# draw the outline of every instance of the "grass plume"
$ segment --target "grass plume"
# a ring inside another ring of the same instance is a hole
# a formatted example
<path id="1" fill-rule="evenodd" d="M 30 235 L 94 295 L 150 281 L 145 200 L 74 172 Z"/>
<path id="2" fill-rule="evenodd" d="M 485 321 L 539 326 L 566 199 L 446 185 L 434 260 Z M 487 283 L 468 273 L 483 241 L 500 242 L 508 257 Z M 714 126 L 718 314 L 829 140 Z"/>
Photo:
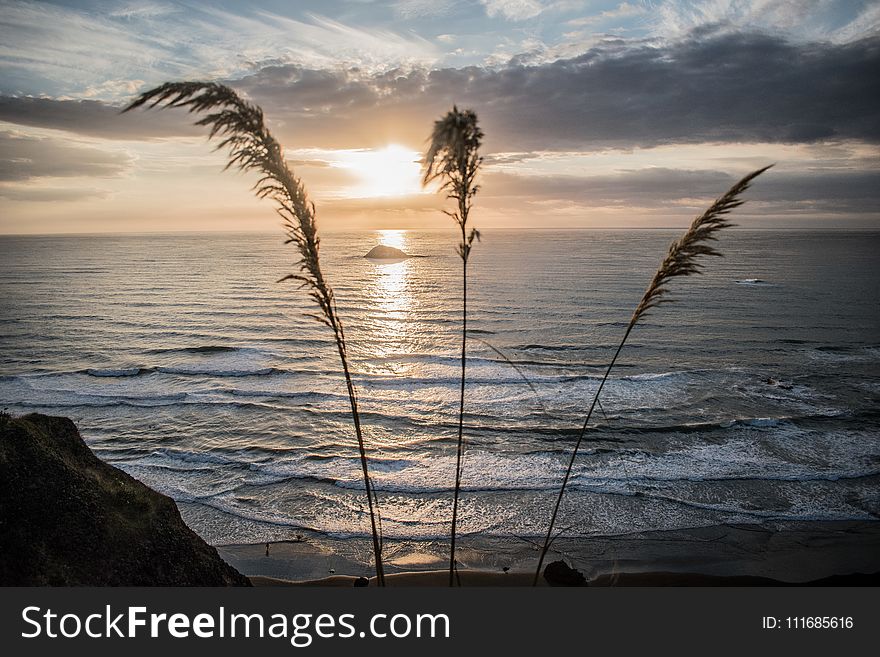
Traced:
<path id="1" fill-rule="evenodd" d="M 670 302 L 668 284 L 675 278 L 701 273 L 702 266 L 698 259 L 704 256 L 719 256 L 723 255 L 711 244 L 716 240 L 718 232 L 733 225 L 726 219 L 729 213 L 744 203 L 741 197 L 755 178 L 769 169 L 771 165 L 750 173 L 735 184 L 702 214 L 695 218 L 683 236 L 671 244 L 666 256 L 658 268 L 631 317 L 624 334 L 596 390 L 567 467 L 553 510 L 534 576 L 533 585 L 537 585 L 543 563 L 553 541 L 553 531 L 560 507 L 577 455 L 604 386 L 630 334 L 639 321 L 652 309 L 663 303 Z"/>
<path id="2" fill-rule="evenodd" d="M 261 175 L 254 187 L 255 196 L 274 201 L 287 235 L 286 244 L 293 244 L 299 251 L 298 270 L 278 281 L 293 280 L 299 282 L 321 311 L 308 316 L 332 329 L 342 366 L 352 414 L 369 508 L 377 582 L 382 587 L 385 583 L 381 551 L 381 540 L 376 495 L 370 478 L 355 389 L 351 378 L 344 329 L 338 314 L 333 290 L 322 273 L 319 256 L 320 241 L 317 230 L 315 205 L 308 199 L 303 183 L 287 166 L 281 146 L 266 127 L 261 108 L 238 97 L 235 91 L 224 85 L 206 82 L 178 82 L 164 84 L 140 95 L 122 111 L 127 112 L 139 107 L 183 107 L 196 114 L 206 113 L 195 125 L 210 127 L 209 139 L 220 138 L 217 149 L 228 148 L 229 156 L 226 168 L 235 167 L 241 170 L 254 170 Z"/>
<path id="3" fill-rule="evenodd" d="M 447 192 L 447 198 L 455 201 L 456 209 L 452 212 L 444 211 L 459 227 L 462 237 L 457 249 L 462 261 L 462 333 L 460 399 L 451 531 L 449 585 L 453 587 L 456 571 L 456 539 L 458 508 L 460 494 L 463 451 L 463 424 L 465 397 L 467 335 L 467 274 L 469 257 L 475 240 L 479 242 L 480 232 L 467 225 L 474 197 L 480 188 L 475 182 L 483 160 L 479 153 L 483 134 L 478 125 L 476 113 L 471 110 L 460 111 L 455 105 L 445 116 L 435 122 L 428 149 L 424 158 L 423 185 L 435 180 L 441 180 L 440 190 Z"/>

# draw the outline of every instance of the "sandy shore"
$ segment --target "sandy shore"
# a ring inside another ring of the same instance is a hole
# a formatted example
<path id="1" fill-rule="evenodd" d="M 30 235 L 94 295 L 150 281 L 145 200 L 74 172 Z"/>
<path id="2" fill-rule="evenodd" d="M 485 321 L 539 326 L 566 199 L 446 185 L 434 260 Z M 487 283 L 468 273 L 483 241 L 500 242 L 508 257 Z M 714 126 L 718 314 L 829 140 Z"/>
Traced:
<path id="1" fill-rule="evenodd" d="M 763 525 L 730 525 L 660 532 L 646 532 L 589 539 L 559 539 L 547 561 L 563 558 L 583 573 L 593 586 L 746 586 L 813 583 L 832 585 L 877 585 L 880 571 L 880 521 L 848 522 L 798 522 Z M 365 540 L 335 541 L 315 536 L 304 536 L 302 540 L 270 543 L 267 557 L 266 544 L 218 546 L 221 556 L 258 585 L 292 585 L 353 586 L 355 578 L 374 576 L 369 563 L 370 555 Z M 531 586 L 538 548 L 525 539 L 464 537 L 459 555 L 462 586 Z M 390 586 L 446 586 L 448 582 L 444 541 L 387 541 L 385 546 L 387 580 Z"/>
<path id="2" fill-rule="evenodd" d="M 458 573 L 462 587 L 499 587 L 510 586 L 519 587 L 532 585 L 533 574 L 522 572 L 501 573 L 476 570 L 463 570 Z M 386 575 L 386 585 L 392 587 L 448 587 L 448 570 L 434 570 L 430 571 L 398 572 Z M 256 586 L 308 586 L 353 587 L 357 577 L 345 575 L 335 575 L 329 577 L 313 580 L 295 581 L 268 577 L 252 576 L 251 581 Z M 376 578 L 371 576 L 369 586 L 376 586 Z M 542 586 L 548 585 L 542 579 L 538 584 Z"/>
<path id="3" fill-rule="evenodd" d="M 588 587 L 701 587 L 810 586 L 880 586 L 880 573 L 868 574 L 857 573 L 848 575 L 833 576 L 816 580 L 793 583 L 770 578 L 746 576 L 714 576 L 697 573 L 647 572 L 643 573 L 618 573 L 614 575 L 604 575 L 589 581 Z M 534 573 L 497 573 L 482 571 L 460 571 L 461 587 L 532 587 Z M 397 573 L 386 576 L 386 587 L 448 587 L 448 571 L 426 571 Z M 337 575 L 321 579 L 298 581 L 258 576 L 250 577 L 253 586 L 286 587 L 308 587 L 312 586 L 353 588 L 358 577 Z M 545 587 L 549 585 L 540 577 L 538 586 Z M 374 577 L 369 579 L 369 586 L 377 586 Z"/>

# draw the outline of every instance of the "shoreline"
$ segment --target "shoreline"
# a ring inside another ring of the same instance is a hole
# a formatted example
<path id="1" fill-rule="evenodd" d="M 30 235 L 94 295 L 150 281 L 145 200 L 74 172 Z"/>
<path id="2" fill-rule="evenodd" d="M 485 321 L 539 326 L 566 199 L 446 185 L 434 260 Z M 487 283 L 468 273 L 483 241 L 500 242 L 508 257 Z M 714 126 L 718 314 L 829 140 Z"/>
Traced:
<path id="1" fill-rule="evenodd" d="M 604 575 L 587 582 L 586 586 L 595 588 L 662 587 L 766 587 L 831 586 L 835 587 L 866 586 L 875 587 L 880 586 L 880 572 L 839 575 L 802 582 L 786 582 L 771 578 L 751 576 L 715 576 L 696 573 L 659 572 L 619 573 L 613 576 Z M 484 571 L 465 571 L 459 573 L 461 587 L 532 587 L 534 573 L 522 572 L 497 573 Z M 249 578 L 253 587 L 309 587 L 354 588 L 359 578 L 349 575 L 335 575 L 330 577 L 313 580 L 290 580 L 259 576 L 253 576 Z M 386 575 L 386 586 L 395 588 L 406 587 L 448 587 L 448 570 L 404 572 Z M 537 587 L 550 586 L 543 578 L 539 578 Z M 367 586 L 376 587 L 376 577 L 371 577 Z"/>
<path id="2" fill-rule="evenodd" d="M 605 537 L 557 540 L 546 562 L 562 559 L 584 574 L 591 586 L 657 586 L 878 585 L 880 578 L 880 521 L 800 521 L 744 525 L 724 525 L 687 529 L 644 532 Z M 332 540 L 307 538 L 296 541 L 270 542 L 268 557 L 265 543 L 216 546 L 222 558 L 260 586 L 352 586 L 358 577 L 374 577 L 367 542 L 359 539 Z M 516 538 L 466 536 L 461 541 L 459 573 L 464 586 L 531 586 L 538 550 L 532 543 Z M 385 540 L 385 574 L 392 586 L 447 586 L 445 542 Z"/>

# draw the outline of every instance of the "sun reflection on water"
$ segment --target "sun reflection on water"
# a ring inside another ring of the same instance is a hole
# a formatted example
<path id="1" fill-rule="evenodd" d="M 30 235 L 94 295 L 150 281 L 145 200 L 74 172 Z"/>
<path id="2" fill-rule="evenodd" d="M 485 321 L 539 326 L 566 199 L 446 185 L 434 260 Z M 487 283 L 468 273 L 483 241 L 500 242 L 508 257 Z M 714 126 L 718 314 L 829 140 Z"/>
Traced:
<path id="1" fill-rule="evenodd" d="M 365 281 L 371 301 L 370 313 L 374 322 L 375 335 L 381 338 L 376 340 L 373 346 L 375 356 L 383 359 L 398 355 L 404 356 L 413 352 L 415 348 L 413 327 L 414 323 L 410 316 L 414 309 L 414 298 L 411 279 L 412 261 L 407 259 L 399 261 L 374 261 L 367 273 L 369 279 Z M 377 243 L 407 251 L 409 241 L 405 230 L 381 230 L 377 232 Z M 406 364 L 391 359 L 383 364 L 383 369 L 399 372 L 406 370 Z"/>

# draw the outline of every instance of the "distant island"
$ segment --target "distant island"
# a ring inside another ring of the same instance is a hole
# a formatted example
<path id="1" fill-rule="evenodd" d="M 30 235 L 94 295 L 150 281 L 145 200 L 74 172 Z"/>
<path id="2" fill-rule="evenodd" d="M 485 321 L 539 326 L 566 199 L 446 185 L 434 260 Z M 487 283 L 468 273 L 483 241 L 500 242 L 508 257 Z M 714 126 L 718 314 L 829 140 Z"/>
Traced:
<path id="1" fill-rule="evenodd" d="M 371 249 L 364 257 L 371 259 L 396 260 L 409 258 L 411 256 L 399 249 L 392 247 L 380 244 Z"/>

